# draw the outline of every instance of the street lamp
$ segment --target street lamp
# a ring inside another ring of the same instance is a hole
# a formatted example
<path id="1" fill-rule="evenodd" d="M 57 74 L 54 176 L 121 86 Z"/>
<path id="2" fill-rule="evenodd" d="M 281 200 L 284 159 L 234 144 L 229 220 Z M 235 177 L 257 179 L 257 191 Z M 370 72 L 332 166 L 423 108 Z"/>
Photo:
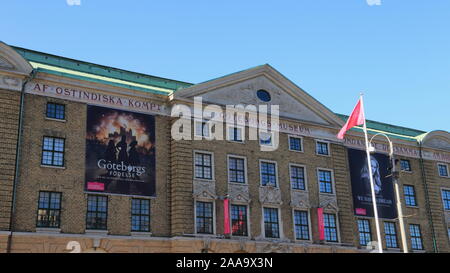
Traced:
<path id="1" fill-rule="evenodd" d="M 369 144 L 369 152 L 374 153 L 376 149 L 372 142 L 375 137 L 379 135 L 384 136 L 388 140 L 389 146 L 389 155 L 391 162 L 392 168 L 391 173 L 392 171 L 392 177 L 394 185 L 395 192 L 396 198 L 396 203 L 398 215 L 399 220 L 400 230 L 402 241 L 403 252 L 408 254 L 408 249 L 404 224 L 403 215 L 400 196 L 398 180 L 399 177 L 399 173 L 396 169 L 396 164 L 394 156 L 393 144 L 389 137 L 385 134 L 381 133 L 378 133 L 371 137 Z"/>

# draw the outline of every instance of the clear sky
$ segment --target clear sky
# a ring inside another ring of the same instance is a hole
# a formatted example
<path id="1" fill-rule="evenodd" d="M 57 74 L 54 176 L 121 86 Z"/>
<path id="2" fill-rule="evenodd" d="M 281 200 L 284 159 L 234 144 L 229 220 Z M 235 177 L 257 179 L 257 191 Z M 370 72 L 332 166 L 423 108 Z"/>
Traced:
<path id="1" fill-rule="evenodd" d="M 366 115 L 368 119 L 429 131 L 437 129 L 450 130 L 450 0 L 382 0 L 380 5 L 369 5 L 367 1 L 377 2 L 381 0 L 222 0 L 179 0 L 149 1 L 81 0 L 81 5 L 68 5 L 67 1 L 75 2 L 79 0 L 1 0 L 1 15 L 0 40 L 9 44 L 81 60 L 177 80 L 197 83 L 262 64 L 268 63 L 333 111 L 349 115 L 361 91 L 365 93 Z"/>

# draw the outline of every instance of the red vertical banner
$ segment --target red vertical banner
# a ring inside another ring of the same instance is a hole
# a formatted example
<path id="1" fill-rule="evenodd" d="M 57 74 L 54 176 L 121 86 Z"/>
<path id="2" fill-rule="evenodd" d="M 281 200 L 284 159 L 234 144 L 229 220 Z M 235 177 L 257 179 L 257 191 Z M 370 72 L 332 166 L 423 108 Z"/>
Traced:
<path id="1" fill-rule="evenodd" d="M 226 198 L 224 200 L 223 206 L 224 204 L 224 234 L 226 235 L 231 233 L 230 230 L 230 219 L 229 204 L 229 200 L 230 199 Z"/>
<path id="2" fill-rule="evenodd" d="M 319 240 L 323 241 L 324 239 L 325 241 L 325 234 L 324 221 L 323 208 L 318 208 L 317 211 L 318 218 L 318 222 Z"/>

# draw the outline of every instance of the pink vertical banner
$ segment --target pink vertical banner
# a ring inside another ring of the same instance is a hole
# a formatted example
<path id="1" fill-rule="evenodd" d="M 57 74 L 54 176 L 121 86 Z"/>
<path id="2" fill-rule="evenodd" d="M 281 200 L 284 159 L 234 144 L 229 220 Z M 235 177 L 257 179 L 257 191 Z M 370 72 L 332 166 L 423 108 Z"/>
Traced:
<path id="1" fill-rule="evenodd" d="M 318 218 L 318 222 L 319 240 L 323 241 L 324 239 L 325 241 L 325 234 L 324 221 L 323 208 L 318 208 L 317 211 Z"/>
<path id="2" fill-rule="evenodd" d="M 229 200 L 230 199 L 226 198 L 224 200 L 223 206 L 224 204 L 224 234 L 226 235 L 231 233 L 230 230 L 230 221 L 229 204 Z"/>

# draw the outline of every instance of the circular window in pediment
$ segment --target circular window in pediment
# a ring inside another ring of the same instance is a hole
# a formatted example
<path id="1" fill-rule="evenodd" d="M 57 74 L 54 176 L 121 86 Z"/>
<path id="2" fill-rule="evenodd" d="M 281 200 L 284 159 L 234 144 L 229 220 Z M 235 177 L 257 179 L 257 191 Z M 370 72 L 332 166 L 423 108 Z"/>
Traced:
<path id="1" fill-rule="evenodd" d="M 264 102 L 268 102 L 271 101 L 271 96 L 269 92 L 265 90 L 262 89 L 257 91 L 257 96 L 260 100 Z"/>

